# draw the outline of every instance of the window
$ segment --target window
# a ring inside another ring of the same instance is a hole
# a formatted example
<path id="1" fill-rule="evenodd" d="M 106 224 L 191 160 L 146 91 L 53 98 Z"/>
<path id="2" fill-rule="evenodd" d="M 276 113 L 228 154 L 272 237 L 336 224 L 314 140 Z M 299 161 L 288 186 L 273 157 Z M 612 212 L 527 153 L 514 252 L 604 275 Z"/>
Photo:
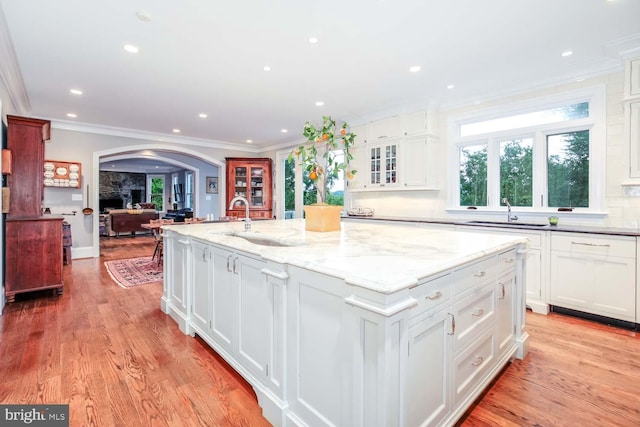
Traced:
<path id="1" fill-rule="evenodd" d="M 149 202 L 154 203 L 157 211 L 164 211 L 164 207 L 163 203 L 164 199 L 164 175 L 148 175 L 148 184 L 151 189 L 149 197 Z"/>
<path id="2" fill-rule="evenodd" d="M 185 191 L 184 208 L 188 208 L 193 209 L 194 207 L 193 193 L 194 181 L 192 172 L 185 172 Z"/>
<path id="3" fill-rule="evenodd" d="M 562 207 L 569 207 L 595 212 L 603 205 L 604 158 L 603 125 L 603 111 L 604 89 L 593 88 L 578 94 L 568 94 L 553 100 L 540 102 L 526 109 L 521 105 L 506 108 L 467 119 L 462 117 L 453 122 L 455 156 L 457 176 L 452 177 L 453 182 L 451 198 L 459 208 L 496 209 L 506 204 L 501 202 L 505 197 L 512 206 L 518 206 L 530 211 L 550 211 Z"/>

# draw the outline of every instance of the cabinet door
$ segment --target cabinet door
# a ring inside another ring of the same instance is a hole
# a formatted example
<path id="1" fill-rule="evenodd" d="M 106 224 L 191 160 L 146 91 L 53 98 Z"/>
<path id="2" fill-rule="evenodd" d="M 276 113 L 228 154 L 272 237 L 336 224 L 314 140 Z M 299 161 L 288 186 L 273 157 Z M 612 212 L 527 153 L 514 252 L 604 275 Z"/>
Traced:
<path id="1" fill-rule="evenodd" d="M 526 295 L 527 305 L 530 301 L 534 301 L 538 302 L 543 301 L 542 294 L 542 254 L 540 249 L 528 249 L 525 257 L 526 259 L 525 264 L 526 268 L 525 277 Z"/>
<path id="2" fill-rule="evenodd" d="M 443 310 L 409 328 L 409 344 L 405 385 L 406 418 L 403 425 L 410 426 L 425 426 L 436 425 L 448 414 L 450 407 L 450 393 L 451 347 L 448 333 L 451 328 L 447 310 Z"/>
<path id="3" fill-rule="evenodd" d="M 398 137 L 402 135 L 401 126 L 401 121 L 399 116 L 394 116 L 374 121 L 368 124 L 368 133 L 370 142 L 373 142 L 385 139 Z"/>
<path id="4" fill-rule="evenodd" d="M 398 156 L 399 152 L 397 143 L 391 143 L 389 144 L 372 144 L 368 145 L 367 150 L 365 154 L 368 161 L 368 175 L 365 187 L 372 188 L 390 186 L 395 186 L 398 182 Z"/>
<path id="5" fill-rule="evenodd" d="M 627 321 L 635 322 L 635 259 L 628 258 L 599 256 L 552 250 L 551 263 L 550 303 L 560 306 Z"/>
<path id="6" fill-rule="evenodd" d="M 198 328 L 199 332 L 210 336 L 211 319 L 210 312 L 211 302 L 212 270 L 212 266 L 210 262 L 210 250 L 208 244 L 194 240 L 193 239 L 192 244 L 192 299 L 191 322 Z"/>
<path id="7" fill-rule="evenodd" d="M 515 277 L 514 272 L 498 278 L 496 293 L 497 331 L 496 335 L 498 348 L 497 351 L 499 356 L 510 349 L 515 342 L 515 316 L 514 311 L 515 307 L 514 303 Z"/>
<path id="8" fill-rule="evenodd" d="M 356 170 L 356 173 L 352 179 L 348 181 L 349 191 L 356 191 L 366 188 L 366 184 L 368 183 L 369 175 L 368 148 L 367 144 L 359 141 L 354 147 L 352 152 L 354 157 L 350 164 L 352 168 Z"/>
<path id="9" fill-rule="evenodd" d="M 237 316 L 237 290 L 234 284 L 233 265 L 234 253 L 211 245 L 211 254 L 213 265 L 212 307 L 211 318 L 211 335 L 214 341 L 222 348 L 231 354 L 235 353 L 233 347 L 235 343 L 235 327 Z"/>
<path id="10" fill-rule="evenodd" d="M 437 139 L 430 136 L 423 136 L 406 139 L 402 144 L 402 171 L 403 187 L 410 189 L 437 189 L 438 176 L 437 159 Z"/>
<path id="11" fill-rule="evenodd" d="M 259 378 L 264 379 L 268 374 L 269 355 L 271 347 L 270 342 L 273 320 L 271 299 L 266 276 L 262 273 L 265 263 L 242 255 L 238 255 L 234 258 L 233 269 L 237 279 L 239 315 L 238 328 L 238 340 L 237 357 L 240 363 L 248 369 L 254 372 Z"/>
<path id="12" fill-rule="evenodd" d="M 164 242 L 164 253 L 167 276 L 165 280 L 167 287 L 168 296 L 169 313 L 179 324 L 181 330 L 185 330 L 186 326 L 187 312 L 187 293 L 189 278 L 189 242 L 184 238 L 180 238 L 178 235 L 168 232 Z"/>

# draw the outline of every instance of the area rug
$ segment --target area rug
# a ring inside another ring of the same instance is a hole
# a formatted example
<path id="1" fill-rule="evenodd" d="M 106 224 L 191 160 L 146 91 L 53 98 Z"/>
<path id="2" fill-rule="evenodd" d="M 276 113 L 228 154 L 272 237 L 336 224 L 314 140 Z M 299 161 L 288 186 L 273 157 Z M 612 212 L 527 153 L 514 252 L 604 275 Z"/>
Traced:
<path id="1" fill-rule="evenodd" d="M 105 261 L 105 265 L 108 272 L 114 281 L 120 286 L 124 288 L 129 288 L 141 285 L 156 283 L 162 283 L 163 279 L 163 273 L 162 264 L 158 265 L 157 259 L 152 259 L 152 257 L 141 257 L 137 258 L 125 259 L 119 260 Z"/>

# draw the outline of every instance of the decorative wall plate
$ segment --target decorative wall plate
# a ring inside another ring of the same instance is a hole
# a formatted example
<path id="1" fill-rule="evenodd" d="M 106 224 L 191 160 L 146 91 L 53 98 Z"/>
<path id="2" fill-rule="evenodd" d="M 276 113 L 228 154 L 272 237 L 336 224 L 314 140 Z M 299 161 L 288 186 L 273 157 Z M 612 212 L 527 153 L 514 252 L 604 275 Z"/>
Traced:
<path id="1" fill-rule="evenodd" d="M 54 172 L 51 170 L 46 170 L 44 173 L 44 177 L 47 178 L 53 178 L 54 176 Z"/>
<path id="2" fill-rule="evenodd" d="M 57 175 L 62 176 L 66 176 L 67 174 L 67 168 L 63 167 L 58 167 L 55 172 L 56 172 Z"/>
<path id="3" fill-rule="evenodd" d="M 55 167 L 56 166 L 52 163 L 48 162 L 44 164 L 44 170 L 49 171 L 53 171 Z"/>
<path id="4" fill-rule="evenodd" d="M 69 166 L 69 171 L 72 172 L 78 172 L 79 170 L 79 166 L 77 164 L 73 164 Z"/>
<path id="5" fill-rule="evenodd" d="M 69 180 L 68 182 L 68 186 L 71 187 L 78 187 L 78 180 Z"/>
<path id="6" fill-rule="evenodd" d="M 71 180 L 75 180 L 77 181 L 79 176 L 77 172 L 73 172 L 69 173 L 69 179 Z"/>
<path id="7" fill-rule="evenodd" d="M 44 185 L 47 186 L 53 186 L 54 184 L 54 180 L 50 178 L 46 178 L 45 180 L 44 178 Z"/>

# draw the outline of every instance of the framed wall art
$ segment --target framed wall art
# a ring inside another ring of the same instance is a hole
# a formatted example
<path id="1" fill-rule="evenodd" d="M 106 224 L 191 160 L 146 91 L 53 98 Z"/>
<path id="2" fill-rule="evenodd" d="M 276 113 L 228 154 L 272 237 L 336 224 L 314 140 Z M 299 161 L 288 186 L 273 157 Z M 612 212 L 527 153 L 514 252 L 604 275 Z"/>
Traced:
<path id="1" fill-rule="evenodd" d="M 206 177 L 206 193 L 215 194 L 219 193 L 218 192 L 218 177 Z"/>

